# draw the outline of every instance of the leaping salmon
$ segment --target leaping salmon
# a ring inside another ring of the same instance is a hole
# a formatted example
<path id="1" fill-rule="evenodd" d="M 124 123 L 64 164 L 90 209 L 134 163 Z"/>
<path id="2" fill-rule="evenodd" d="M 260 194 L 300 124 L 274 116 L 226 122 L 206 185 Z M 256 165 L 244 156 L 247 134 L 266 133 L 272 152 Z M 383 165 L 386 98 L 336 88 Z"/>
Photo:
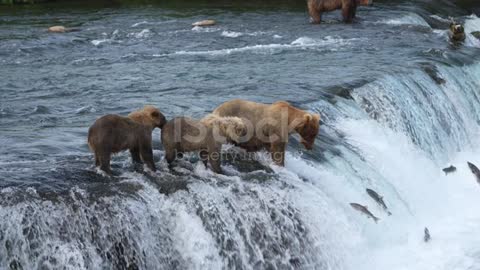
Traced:
<path id="1" fill-rule="evenodd" d="M 360 204 L 356 203 L 350 203 L 351 206 L 356 210 L 364 214 L 368 217 L 373 219 L 375 222 L 377 224 L 380 219 L 375 216 L 368 210 L 367 206 L 364 206 Z"/>
<path id="2" fill-rule="evenodd" d="M 366 191 L 370 197 L 376 201 L 388 214 L 389 216 L 393 214 L 388 210 L 388 208 L 385 203 L 382 196 L 380 196 L 376 191 L 367 188 Z"/>

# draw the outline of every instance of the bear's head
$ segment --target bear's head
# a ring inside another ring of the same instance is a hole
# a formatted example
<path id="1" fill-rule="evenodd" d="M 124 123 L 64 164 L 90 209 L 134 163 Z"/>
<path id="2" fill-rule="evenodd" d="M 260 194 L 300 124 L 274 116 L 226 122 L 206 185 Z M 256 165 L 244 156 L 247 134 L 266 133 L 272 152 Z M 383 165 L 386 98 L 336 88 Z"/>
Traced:
<path id="1" fill-rule="evenodd" d="M 241 118 L 237 117 L 228 117 L 228 124 L 225 128 L 225 133 L 229 139 L 234 141 L 238 143 L 239 141 L 240 143 L 240 138 L 246 136 L 247 132 L 247 128 L 245 124 Z"/>
<path id="2" fill-rule="evenodd" d="M 246 125 L 241 118 L 237 117 L 221 117 L 213 114 L 209 114 L 200 121 L 208 127 L 212 128 L 222 136 L 226 138 L 229 141 L 239 142 L 239 139 L 247 134 L 247 129 Z"/>
<path id="3" fill-rule="evenodd" d="M 453 34 L 463 34 L 464 32 L 464 28 L 461 24 L 455 23 L 454 22 L 450 24 L 450 29 Z"/>
<path id="4" fill-rule="evenodd" d="M 150 105 L 146 105 L 143 109 L 133 112 L 128 115 L 128 117 L 137 122 L 146 125 L 150 126 L 153 128 L 163 128 L 166 122 L 166 118 L 165 117 L 156 107 Z"/>
<path id="5" fill-rule="evenodd" d="M 295 129 L 297 133 L 302 137 L 301 142 L 307 150 L 311 150 L 313 147 L 315 140 L 316 137 L 319 131 L 320 119 L 320 115 L 316 114 L 305 113 L 302 118 L 300 123 Z"/>

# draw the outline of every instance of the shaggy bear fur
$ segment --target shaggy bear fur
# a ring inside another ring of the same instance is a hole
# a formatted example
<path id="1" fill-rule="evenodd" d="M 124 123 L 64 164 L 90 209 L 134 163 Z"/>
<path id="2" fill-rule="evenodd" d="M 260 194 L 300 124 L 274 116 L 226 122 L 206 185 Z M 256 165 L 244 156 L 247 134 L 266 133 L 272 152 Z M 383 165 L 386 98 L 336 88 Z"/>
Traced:
<path id="1" fill-rule="evenodd" d="M 166 121 L 165 117 L 159 110 L 152 106 L 145 106 L 143 109 L 133 112 L 126 117 L 112 114 L 106 115 L 96 120 L 94 124 L 89 128 L 88 135 L 88 144 L 95 157 L 95 165 L 100 167 L 106 173 L 111 174 L 110 161 L 112 153 L 117 153 L 124 150 L 130 150 L 133 162 L 138 163 L 144 162 L 153 171 L 157 171 L 153 160 L 152 143 L 152 139 L 151 135 L 154 128 L 162 128 Z"/>
<path id="2" fill-rule="evenodd" d="M 201 158 L 207 167 L 207 160 L 215 173 L 222 173 L 220 153 L 222 144 L 229 142 L 236 142 L 245 134 L 246 130 L 245 126 L 240 118 L 236 117 L 221 117 L 209 115 L 200 121 L 185 117 L 178 117 L 168 121 L 162 129 L 161 138 L 165 153 L 166 160 L 170 164 L 175 160 L 177 156 L 187 152 L 199 151 Z"/>
<path id="3" fill-rule="evenodd" d="M 317 24 L 321 23 L 321 16 L 323 12 L 328 12 L 333 11 L 338 9 L 342 9 L 342 13 L 343 19 L 346 23 L 351 23 L 353 19 L 356 15 L 356 10 L 359 5 L 367 6 L 372 5 L 372 0 L 307 0 L 309 14 L 312 20 L 312 23 Z"/>
<path id="4" fill-rule="evenodd" d="M 214 110 L 213 114 L 223 117 L 233 116 L 240 117 L 247 126 L 247 135 L 236 145 L 248 151 L 253 152 L 263 149 L 269 150 L 273 160 L 277 165 L 284 166 L 284 161 L 285 151 L 289 135 L 294 132 L 298 133 L 302 138 L 301 143 L 308 149 L 312 149 L 319 130 L 320 115 L 316 114 L 312 114 L 291 106 L 288 102 L 281 101 L 271 104 L 267 104 L 257 103 L 239 99 L 230 101 L 225 102 Z"/>

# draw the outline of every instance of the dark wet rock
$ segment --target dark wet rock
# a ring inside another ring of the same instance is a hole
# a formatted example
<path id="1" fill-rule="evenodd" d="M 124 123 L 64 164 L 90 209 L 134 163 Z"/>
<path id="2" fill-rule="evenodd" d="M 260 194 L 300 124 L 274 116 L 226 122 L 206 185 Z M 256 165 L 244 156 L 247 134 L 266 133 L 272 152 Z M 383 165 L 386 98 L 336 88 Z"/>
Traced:
<path id="1" fill-rule="evenodd" d="M 289 258 L 289 263 L 295 268 L 299 268 L 301 266 L 301 262 L 299 258 L 291 258 L 290 260 Z"/>
<path id="2" fill-rule="evenodd" d="M 22 270 L 23 268 L 21 264 L 18 260 L 15 259 L 10 262 L 9 266 L 11 270 Z"/>
<path id="3" fill-rule="evenodd" d="M 429 77 L 439 85 L 441 85 L 446 83 L 445 79 L 444 79 L 440 76 L 437 68 L 434 64 L 430 63 L 422 63 L 421 65 L 422 69 L 426 72 Z"/>
<path id="4" fill-rule="evenodd" d="M 472 35 L 476 38 L 480 40 L 480 31 L 473 31 L 475 32 L 471 32 L 471 36 Z"/>

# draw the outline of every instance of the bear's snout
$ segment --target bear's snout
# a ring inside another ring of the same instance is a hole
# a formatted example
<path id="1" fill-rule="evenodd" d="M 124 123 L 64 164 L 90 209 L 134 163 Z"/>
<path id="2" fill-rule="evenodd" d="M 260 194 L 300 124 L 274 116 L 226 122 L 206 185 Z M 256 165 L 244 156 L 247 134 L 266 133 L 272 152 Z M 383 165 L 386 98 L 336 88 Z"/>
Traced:
<path id="1" fill-rule="evenodd" d="M 309 142 L 307 141 L 302 139 L 301 142 L 307 150 L 312 150 L 313 148 L 314 142 Z"/>

